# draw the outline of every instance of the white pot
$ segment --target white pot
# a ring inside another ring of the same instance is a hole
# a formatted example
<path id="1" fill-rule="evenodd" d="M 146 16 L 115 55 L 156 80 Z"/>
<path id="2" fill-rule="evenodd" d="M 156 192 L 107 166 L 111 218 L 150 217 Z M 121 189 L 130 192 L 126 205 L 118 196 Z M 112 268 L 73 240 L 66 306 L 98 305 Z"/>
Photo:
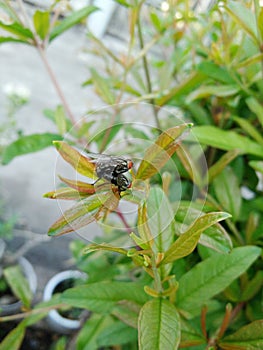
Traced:
<path id="1" fill-rule="evenodd" d="M 47 321 L 50 326 L 54 331 L 65 334 L 68 334 L 80 328 L 81 325 L 79 320 L 74 320 L 66 318 L 60 315 L 58 311 L 52 309 L 48 314 Z M 84 273 L 77 270 L 66 270 L 68 271 L 61 272 L 52 277 L 47 284 L 44 290 L 43 297 L 43 301 L 47 301 L 51 299 L 57 286 L 62 282 L 68 279 L 86 279 L 87 275 Z"/>
<path id="2" fill-rule="evenodd" d="M 30 289 L 33 295 L 36 293 L 37 287 L 37 277 L 34 269 L 32 265 L 26 258 L 22 257 L 20 257 L 17 262 L 20 266 L 25 277 L 28 281 Z M 14 314 L 19 312 L 21 308 L 22 304 L 21 300 L 11 304 L 5 305 L 0 305 L 0 310 L 1 316 Z"/>

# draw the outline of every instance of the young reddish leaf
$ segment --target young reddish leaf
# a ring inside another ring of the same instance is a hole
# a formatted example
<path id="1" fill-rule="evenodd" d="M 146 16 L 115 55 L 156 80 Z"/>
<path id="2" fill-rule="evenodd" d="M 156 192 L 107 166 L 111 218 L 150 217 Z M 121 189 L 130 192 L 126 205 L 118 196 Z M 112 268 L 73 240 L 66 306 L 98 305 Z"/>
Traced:
<path id="1" fill-rule="evenodd" d="M 99 196 L 92 196 L 79 202 L 75 205 L 69 209 L 64 212 L 63 216 L 58 219 L 50 228 L 47 234 L 51 236 L 56 236 L 71 232 L 80 228 L 102 217 L 102 215 L 97 215 L 99 210 L 103 205 L 103 201 L 106 201 L 107 197 L 101 195 Z"/>
<path id="2" fill-rule="evenodd" d="M 172 128 L 171 128 L 163 132 L 158 138 L 154 144 L 153 144 L 146 150 L 144 158 L 141 162 L 136 176 L 136 179 L 146 180 L 158 172 L 165 164 L 170 158 L 174 153 L 178 147 L 179 143 L 174 141 L 187 129 L 193 125 L 186 123 Z"/>
<path id="3" fill-rule="evenodd" d="M 82 155 L 76 150 L 63 141 L 54 141 L 53 143 L 57 149 L 60 154 L 64 159 L 67 162 L 77 171 L 81 174 L 85 176 L 90 178 L 94 178 L 95 175 L 96 177 L 95 164 L 91 162 L 89 158 Z"/>
<path id="4" fill-rule="evenodd" d="M 220 212 L 213 213 L 209 213 L 204 215 L 200 217 L 191 225 L 189 229 L 178 238 L 170 247 L 166 252 L 162 264 L 169 263 L 188 255 L 193 251 L 197 244 L 199 240 L 201 234 L 204 230 L 218 222 L 224 220 L 230 216 L 228 213 Z"/>
<path id="5" fill-rule="evenodd" d="M 84 182 L 76 180 L 73 180 L 67 179 L 61 176 L 59 176 L 60 180 L 65 183 L 72 188 L 78 191 L 79 192 L 87 194 L 94 194 L 95 192 L 95 188 L 93 184 L 91 184 Z"/>
<path id="6" fill-rule="evenodd" d="M 106 193 L 101 193 L 98 195 L 91 196 L 79 202 L 75 205 L 69 209 L 64 212 L 63 216 L 58 219 L 50 228 L 47 235 L 53 236 L 57 236 L 77 230 L 89 224 L 94 221 L 98 221 L 109 212 L 116 210 L 119 203 L 119 198 L 110 191 Z"/>
<path id="7" fill-rule="evenodd" d="M 83 249 L 83 254 L 88 254 L 95 251 L 101 250 L 110 251 L 125 255 L 126 256 L 128 252 L 128 251 L 122 248 L 116 247 L 105 243 L 99 244 L 93 243 L 95 244 L 90 244 Z"/>
<path id="8" fill-rule="evenodd" d="M 143 203 L 138 209 L 138 217 L 137 228 L 141 238 L 142 239 L 144 244 L 145 244 L 149 249 L 153 242 L 153 238 L 149 227 L 147 222 L 148 220 L 146 203 Z M 147 249 L 145 246 L 144 249 Z"/>
<path id="9" fill-rule="evenodd" d="M 219 343 L 220 348 L 226 350 L 235 350 L 233 349 L 246 350 L 250 349 L 253 350 L 259 350 L 263 348 L 263 320 L 257 320 L 245 326 L 240 328 L 239 330 L 232 334 L 226 337 L 221 341 Z"/>
<path id="10" fill-rule="evenodd" d="M 53 199 L 72 200 L 79 200 L 88 196 L 87 195 L 86 193 L 81 193 L 78 191 L 74 189 L 68 187 L 64 187 L 55 191 L 52 191 L 44 194 L 43 197 L 46 198 Z"/>

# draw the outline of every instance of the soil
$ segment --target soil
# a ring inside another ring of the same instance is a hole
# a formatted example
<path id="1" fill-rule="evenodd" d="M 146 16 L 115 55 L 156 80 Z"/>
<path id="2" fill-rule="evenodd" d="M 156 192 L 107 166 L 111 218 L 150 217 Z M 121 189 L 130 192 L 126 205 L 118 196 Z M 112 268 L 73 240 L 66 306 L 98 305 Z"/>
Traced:
<path id="1" fill-rule="evenodd" d="M 22 344 L 20 348 L 20 350 L 48 350 L 50 349 L 52 344 L 58 340 L 61 336 L 61 334 L 54 333 L 50 331 L 42 329 L 31 328 L 27 328 L 26 330 L 26 334 Z M 17 324 L 12 322 L 5 323 L 1 324 L 0 331 L 0 343 L 6 335 L 13 329 L 17 326 Z"/>

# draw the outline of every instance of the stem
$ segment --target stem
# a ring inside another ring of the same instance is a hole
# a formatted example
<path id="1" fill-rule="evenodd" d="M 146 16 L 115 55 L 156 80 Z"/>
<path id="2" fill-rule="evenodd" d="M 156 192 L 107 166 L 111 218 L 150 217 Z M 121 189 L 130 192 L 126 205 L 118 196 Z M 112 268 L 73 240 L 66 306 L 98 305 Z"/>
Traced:
<path id="1" fill-rule="evenodd" d="M 207 339 L 206 321 L 207 310 L 208 310 L 207 306 L 205 306 L 202 308 L 201 315 L 201 329 L 203 334 L 206 339 Z"/>
<path id="2" fill-rule="evenodd" d="M 151 94 L 152 92 L 152 88 L 149 70 L 148 60 L 147 59 L 146 54 L 142 56 L 143 64 L 146 80 L 147 88 L 149 93 Z M 153 98 L 149 100 L 152 105 L 153 113 L 157 128 L 160 129 L 161 129 L 160 122 L 159 122 L 157 109 L 155 105 L 155 101 Z M 138 18 L 137 22 L 139 39 L 140 47 L 142 51 L 144 48 L 144 43 L 141 26 L 139 15 L 138 14 Z"/>
<path id="3" fill-rule="evenodd" d="M 258 40 L 259 50 L 260 53 L 263 53 L 263 38 L 261 34 L 258 21 L 259 15 L 259 10 L 260 10 L 258 1 L 254 0 L 253 3 L 254 3 L 255 13 L 254 12 L 255 17 L 255 21 L 257 25 L 256 27 L 257 31 Z M 263 77 L 263 60 L 261 60 L 261 69 L 262 79 Z"/>
<path id="4" fill-rule="evenodd" d="M 132 230 L 129 225 L 127 221 L 126 220 L 125 216 L 123 214 L 119 209 L 118 211 L 116 211 L 117 216 L 118 216 L 124 225 L 128 233 L 131 233 L 132 231 Z"/>
<path id="5" fill-rule="evenodd" d="M 232 313 L 231 315 L 232 308 L 229 303 L 226 307 L 226 312 L 220 328 L 218 332 L 217 338 L 220 339 L 224 334 L 231 321 L 231 319 Z"/>
<path id="6" fill-rule="evenodd" d="M 58 95 L 65 110 L 72 124 L 73 125 L 77 124 L 76 123 L 73 113 L 72 113 L 70 108 L 60 86 L 52 69 L 47 59 L 46 53 L 45 51 L 37 41 L 37 45 L 36 46 L 40 55 L 41 58 L 45 66 L 47 71 L 54 86 Z"/>
<path id="7" fill-rule="evenodd" d="M 64 307 L 68 307 L 68 305 L 66 304 L 61 303 L 59 304 L 47 307 L 36 309 L 26 312 L 14 315 L 0 317 L 0 322 L 5 322 L 12 321 L 25 318 L 26 317 L 34 315 L 45 312 L 45 313 L 55 309 L 59 309 Z"/>
<path id="8" fill-rule="evenodd" d="M 152 257 L 151 262 L 152 260 L 152 269 L 154 277 L 155 286 L 155 290 L 159 293 L 161 294 L 163 290 L 161 280 L 160 273 L 159 275 L 158 268 L 156 266 L 155 256 L 153 253 Z"/>
<path id="9" fill-rule="evenodd" d="M 76 123 L 75 119 L 72 112 L 71 111 L 65 97 L 53 71 L 47 59 L 46 53 L 44 47 L 44 43 L 41 43 L 37 34 L 31 22 L 28 17 L 23 4 L 22 0 L 17 0 L 23 16 L 25 21 L 32 32 L 34 36 L 34 42 L 35 46 L 38 51 L 46 69 L 54 86 L 57 93 L 66 112 L 72 124 L 75 125 Z"/>

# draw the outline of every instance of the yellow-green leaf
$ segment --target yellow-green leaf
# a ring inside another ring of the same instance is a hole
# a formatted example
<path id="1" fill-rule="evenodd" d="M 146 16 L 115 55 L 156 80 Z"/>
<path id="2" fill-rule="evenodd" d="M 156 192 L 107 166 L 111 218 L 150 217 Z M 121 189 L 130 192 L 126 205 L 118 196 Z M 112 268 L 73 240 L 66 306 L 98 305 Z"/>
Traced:
<path id="1" fill-rule="evenodd" d="M 202 232 L 209 227 L 222 220 L 227 219 L 230 215 L 224 212 L 212 212 L 214 213 L 209 213 L 202 216 L 195 220 L 193 224 L 189 227 L 187 231 L 182 234 L 170 247 L 166 252 L 162 264 L 169 263 L 188 255 L 193 251 L 196 246 L 198 242 Z"/>
<path id="2" fill-rule="evenodd" d="M 192 126 L 192 124 L 187 123 L 171 128 L 163 132 L 158 138 L 155 143 L 150 146 L 146 151 L 143 159 L 140 164 L 136 177 L 138 179 L 145 180 L 149 178 L 155 174 L 161 169 L 174 153 L 178 147 L 179 143 L 174 141 L 180 136 L 181 136 L 184 131 Z"/>
<path id="3" fill-rule="evenodd" d="M 44 40 L 47 34 L 48 34 L 49 28 L 50 13 L 47 11 L 43 11 L 37 10 L 34 15 L 33 18 L 34 26 L 37 33 L 42 40 Z"/>
<path id="4" fill-rule="evenodd" d="M 53 143 L 62 157 L 63 157 L 65 161 L 69 163 L 74 169 L 81 174 L 90 178 L 94 178 L 94 175 L 96 178 L 95 164 L 91 162 L 91 159 L 82 155 L 76 150 L 63 141 L 54 141 Z"/>

